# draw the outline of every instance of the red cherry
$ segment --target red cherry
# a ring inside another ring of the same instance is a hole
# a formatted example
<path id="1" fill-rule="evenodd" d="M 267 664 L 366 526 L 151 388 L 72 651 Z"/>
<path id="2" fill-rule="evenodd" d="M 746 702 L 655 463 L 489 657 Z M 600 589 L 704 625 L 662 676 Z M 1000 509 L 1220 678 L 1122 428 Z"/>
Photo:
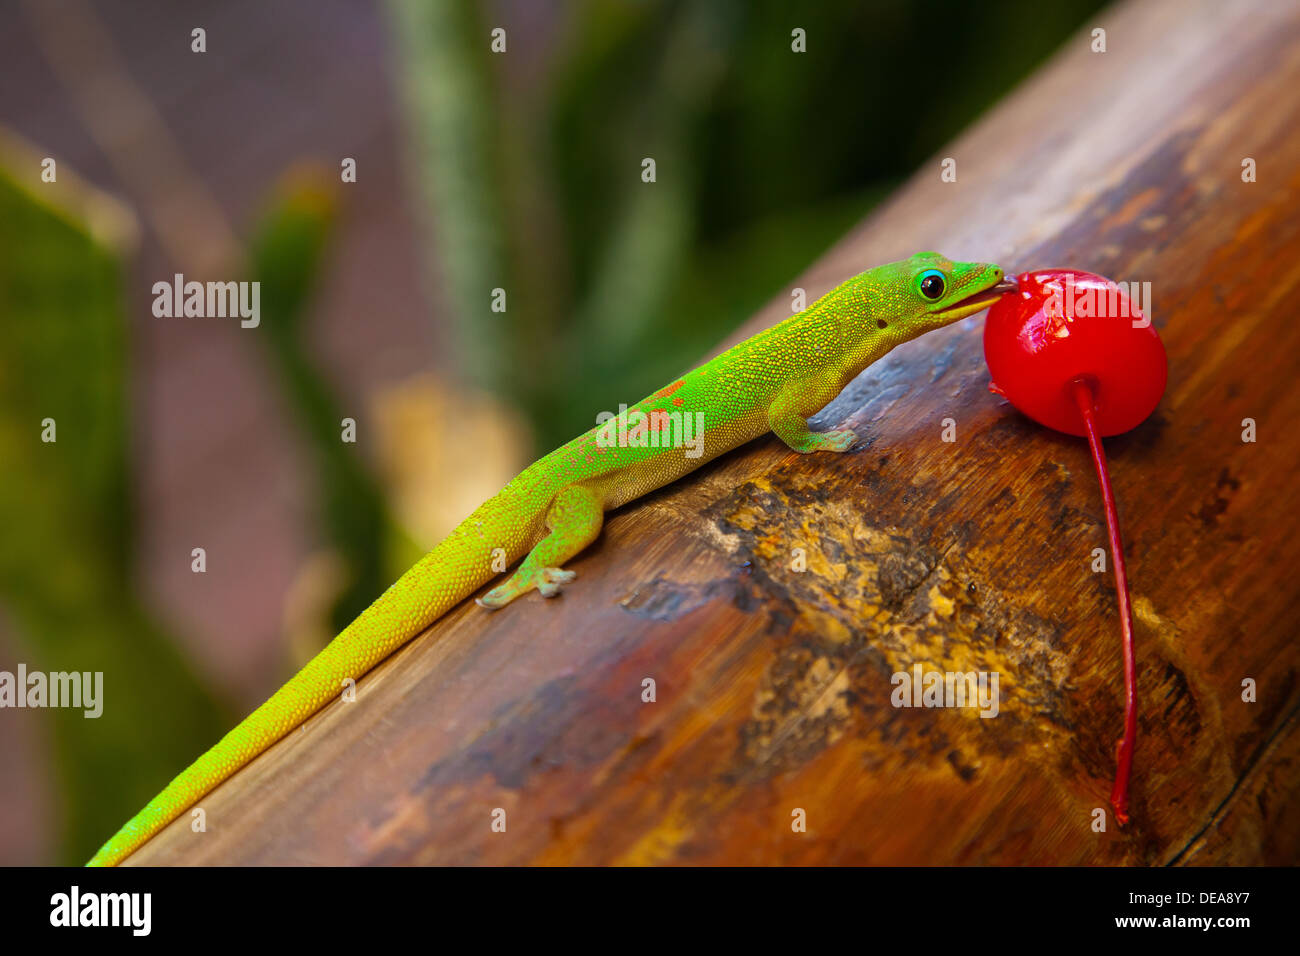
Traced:
<path id="1" fill-rule="evenodd" d="M 1083 437 L 1087 432 L 1069 386 L 1078 379 L 1090 383 L 1094 394 L 1097 429 L 1104 437 L 1128 431 L 1147 418 L 1159 402 L 1166 384 L 1167 358 L 1159 336 L 1132 303 L 1125 289 L 1102 276 L 1077 270 L 1057 269 L 1028 272 L 1017 277 L 1020 291 L 1003 295 L 989 310 L 984 333 L 985 357 L 994 383 L 992 387 L 1030 418 L 1061 432 Z"/>
<path id="2" fill-rule="evenodd" d="M 1116 583 L 1124 660 L 1125 702 L 1124 732 L 1117 748 L 1117 769 L 1111 799 L 1119 823 L 1128 823 L 1128 784 L 1136 738 L 1136 668 L 1131 605 L 1116 504 L 1109 480 L 1101 437 L 1129 431 L 1148 417 L 1161 399 L 1167 379 L 1167 357 L 1158 335 L 1132 303 L 1125 290 L 1102 276 L 1076 270 L 1042 270 L 1018 275 L 1018 292 L 1004 294 L 989 310 L 984 333 L 985 356 L 994 383 L 990 387 L 1031 418 L 1060 432 L 1087 437 L 1102 493 Z"/>

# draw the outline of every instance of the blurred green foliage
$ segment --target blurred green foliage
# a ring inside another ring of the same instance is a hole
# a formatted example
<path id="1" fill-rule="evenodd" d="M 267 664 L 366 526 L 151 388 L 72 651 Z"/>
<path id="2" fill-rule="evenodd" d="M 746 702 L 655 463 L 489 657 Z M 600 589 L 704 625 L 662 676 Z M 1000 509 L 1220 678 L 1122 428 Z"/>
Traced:
<path id="1" fill-rule="evenodd" d="M 102 671 L 106 704 L 99 719 L 85 719 L 81 710 L 50 709 L 62 820 L 61 861 L 82 863 L 113 831 L 228 727 L 234 715 L 217 702 L 135 597 L 127 454 L 126 335 L 121 288 L 122 264 L 69 215 L 50 206 L 0 168 L 0 461 L 5 462 L 0 500 L 0 595 L 29 671 Z M 252 271 L 262 286 L 262 327 L 275 370 L 310 448 L 322 489 L 320 512 L 325 539 L 343 561 L 347 582 L 329 610 L 332 633 L 342 629 L 418 556 L 418 549 L 390 517 L 383 494 L 350 445 L 340 441 L 341 415 L 331 387 L 309 359 L 302 324 L 334 217 L 331 196 L 311 180 L 293 180 L 273 193 L 252 242 Z M 53 420 L 55 442 L 41 441 L 45 420 Z"/>
<path id="2" fill-rule="evenodd" d="M 45 203 L 0 169 L 0 460 L 4 464 L 0 500 L 0 593 L 22 662 L 33 672 L 103 672 L 103 716 L 89 720 L 77 709 L 47 709 L 59 782 L 62 863 L 80 863 L 194 757 L 196 746 L 216 741 L 230 719 L 182 659 L 175 644 L 140 606 L 132 578 L 132 521 L 127 479 L 126 350 L 120 262 L 79 224 Z M 55 442 L 41 441 L 45 420 L 53 420 Z"/>
<path id="3" fill-rule="evenodd" d="M 832 0 L 799 6 L 775 0 L 585 1 L 560 6 L 565 21 L 543 70 L 531 65 L 534 37 L 508 33 L 505 55 L 490 52 L 491 22 L 480 5 L 439 0 L 388 0 L 415 155 L 411 164 L 428 205 L 433 240 L 428 261 L 458 331 L 462 375 L 514 401 L 531 422 L 542 451 L 591 426 L 595 411 L 637 400 L 686 367 L 775 294 L 901 181 L 1029 72 L 1102 5 L 1098 0 L 991 0 L 979 4 L 963 0 Z M 507 290 L 507 312 L 491 312 L 491 289 Z M 794 28 L 806 30 L 807 53 L 791 52 Z M 656 160 L 656 182 L 641 182 L 642 159 Z"/>
<path id="4" fill-rule="evenodd" d="M 277 378 L 306 440 L 320 487 L 319 515 L 325 539 L 343 563 L 347 582 L 329 610 L 331 636 L 341 631 L 419 557 L 421 551 L 392 517 L 380 486 L 358 456 L 355 444 L 341 441 L 343 415 L 328 378 L 312 361 L 304 319 L 309 313 L 315 281 L 334 224 L 336 199 L 323 178 L 307 172 L 287 179 L 272 195 L 252 241 L 251 264 L 254 279 L 261 283 L 262 339 L 268 346 Z"/>

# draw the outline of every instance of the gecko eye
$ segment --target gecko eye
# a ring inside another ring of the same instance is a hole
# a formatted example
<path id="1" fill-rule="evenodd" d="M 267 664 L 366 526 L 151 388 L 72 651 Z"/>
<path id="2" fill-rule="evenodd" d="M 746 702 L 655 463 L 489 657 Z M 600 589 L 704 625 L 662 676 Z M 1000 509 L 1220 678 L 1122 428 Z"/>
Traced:
<path id="1" fill-rule="evenodd" d="M 922 274 L 919 288 L 921 293 L 924 297 L 933 301 L 942 297 L 946 286 L 943 274 L 936 270 L 930 270 Z"/>

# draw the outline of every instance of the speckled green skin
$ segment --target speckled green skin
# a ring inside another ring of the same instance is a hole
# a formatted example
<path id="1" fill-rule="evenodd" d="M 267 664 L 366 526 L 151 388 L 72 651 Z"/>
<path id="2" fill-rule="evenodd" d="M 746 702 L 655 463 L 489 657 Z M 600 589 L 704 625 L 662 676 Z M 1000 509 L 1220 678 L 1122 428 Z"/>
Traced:
<path id="1" fill-rule="evenodd" d="M 528 555 L 511 577 L 478 599 L 481 605 L 496 609 L 534 588 L 549 597 L 575 576 L 561 566 L 593 541 L 601 529 L 604 512 L 665 485 L 715 457 L 770 430 L 798 452 L 849 450 L 856 437 L 850 430 L 811 433 L 805 423 L 863 369 L 901 343 L 985 308 L 996 296 L 1003 271 L 995 265 L 951 262 L 936 253 L 926 253 L 871 269 L 847 281 L 802 312 L 728 350 L 632 407 L 643 413 L 704 413 L 703 446 L 699 455 L 687 455 L 688 448 L 651 444 L 651 432 L 671 438 L 674 422 L 654 415 L 644 424 L 629 412 L 626 443 L 617 444 L 617 427 L 595 427 L 527 468 L 417 563 L 284 686 L 175 779 L 101 848 L 89 865 L 115 865 L 216 786 L 339 694 L 346 678 L 357 679 L 495 576 L 495 570 Z M 920 278 L 936 269 L 944 276 L 944 293 L 934 301 L 921 294 Z"/>

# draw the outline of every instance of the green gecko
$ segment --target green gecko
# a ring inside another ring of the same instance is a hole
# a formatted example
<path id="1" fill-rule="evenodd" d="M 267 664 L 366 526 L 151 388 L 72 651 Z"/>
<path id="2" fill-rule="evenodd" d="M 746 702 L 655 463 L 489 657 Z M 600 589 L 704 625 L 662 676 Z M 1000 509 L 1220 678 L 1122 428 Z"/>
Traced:
<path id="1" fill-rule="evenodd" d="M 484 608 L 497 609 L 534 589 L 551 598 L 576 575 L 562 566 L 594 541 L 602 527 L 604 513 L 669 483 L 727 451 L 771 431 L 796 452 L 846 452 L 857 440 L 853 430 L 810 431 L 806 420 L 829 402 L 861 371 L 900 344 L 986 308 L 1013 285 L 996 264 L 954 262 L 929 251 L 865 271 L 832 290 L 803 311 L 729 349 L 634 406 L 625 420 L 591 429 L 532 464 L 458 526 L 273 695 L 177 777 L 98 851 L 88 865 L 115 865 L 222 782 L 337 696 L 346 679 L 356 680 L 494 577 L 502 559 L 523 562 L 506 581 L 476 600 Z M 642 442 L 646 428 L 666 428 L 671 412 L 703 413 L 703 446 L 665 448 L 673 442 Z"/>

